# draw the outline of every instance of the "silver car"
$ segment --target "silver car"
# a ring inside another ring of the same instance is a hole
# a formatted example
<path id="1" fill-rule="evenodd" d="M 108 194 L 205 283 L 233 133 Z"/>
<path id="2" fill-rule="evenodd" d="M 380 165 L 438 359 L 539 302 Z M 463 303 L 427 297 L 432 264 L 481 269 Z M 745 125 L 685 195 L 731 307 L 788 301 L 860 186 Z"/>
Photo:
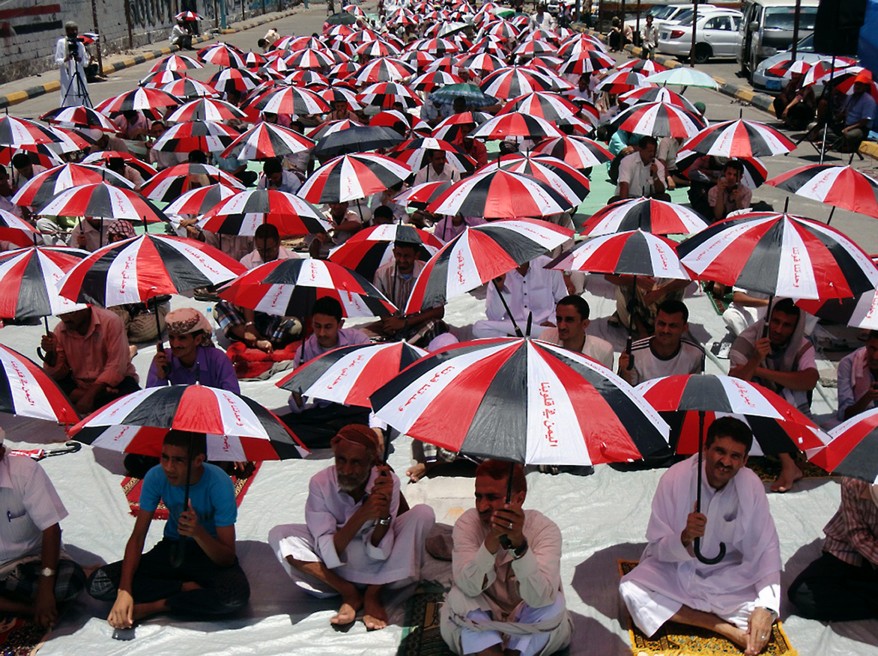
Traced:
<path id="1" fill-rule="evenodd" d="M 741 36 L 739 30 L 742 19 L 742 13 L 736 10 L 726 9 L 713 9 L 703 13 L 699 10 L 697 23 L 694 59 L 696 63 L 704 63 L 713 58 L 734 58 L 740 50 Z M 692 23 L 695 16 L 691 15 L 681 22 L 666 24 L 660 28 L 658 49 L 660 53 L 668 54 L 683 58 L 689 58 L 692 41 Z"/>
<path id="2" fill-rule="evenodd" d="M 762 61 L 753 73 L 752 78 L 753 87 L 776 91 L 781 90 L 787 81 L 768 72 L 769 68 L 785 60 L 789 60 L 792 52 L 788 50 L 776 54 Z M 813 33 L 798 41 L 796 59 L 813 64 L 821 60 L 830 60 L 831 56 L 815 53 L 813 41 Z M 822 85 L 817 85 L 814 90 L 816 95 L 819 95 L 822 89 Z"/>

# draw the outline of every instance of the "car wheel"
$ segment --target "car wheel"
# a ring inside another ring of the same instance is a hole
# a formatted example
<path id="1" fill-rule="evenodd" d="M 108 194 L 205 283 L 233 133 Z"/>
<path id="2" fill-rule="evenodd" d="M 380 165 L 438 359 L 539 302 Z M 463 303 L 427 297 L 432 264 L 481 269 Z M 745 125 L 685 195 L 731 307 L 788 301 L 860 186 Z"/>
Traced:
<path id="1" fill-rule="evenodd" d="M 703 64 L 707 63 L 712 55 L 712 49 L 708 44 L 700 43 L 695 45 L 694 54 L 694 62 L 698 64 Z"/>

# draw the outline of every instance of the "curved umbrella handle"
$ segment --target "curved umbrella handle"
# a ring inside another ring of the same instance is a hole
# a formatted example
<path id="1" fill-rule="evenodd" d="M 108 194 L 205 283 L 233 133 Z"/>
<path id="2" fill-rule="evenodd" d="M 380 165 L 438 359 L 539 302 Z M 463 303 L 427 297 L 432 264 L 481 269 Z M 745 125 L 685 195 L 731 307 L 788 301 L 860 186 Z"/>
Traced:
<path id="1" fill-rule="evenodd" d="M 719 545 L 719 552 L 715 557 L 711 558 L 702 555 L 700 548 L 700 538 L 695 538 L 694 543 L 694 551 L 697 559 L 704 564 L 716 564 L 723 560 L 726 553 L 726 548 L 725 544 L 721 542 Z"/>

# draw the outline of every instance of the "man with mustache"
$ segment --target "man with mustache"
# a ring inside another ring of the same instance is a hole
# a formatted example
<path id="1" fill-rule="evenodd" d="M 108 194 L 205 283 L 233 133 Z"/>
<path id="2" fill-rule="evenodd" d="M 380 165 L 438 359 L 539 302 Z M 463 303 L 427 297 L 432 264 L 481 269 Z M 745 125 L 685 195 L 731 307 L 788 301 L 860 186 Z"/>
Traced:
<path id="1" fill-rule="evenodd" d="M 305 511 L 306 523 L 275 526 L 269 533 L 269 542 L 286 571 L 300 588 L 318 598 L 341 596 L 339 611 L 329 620 L 332 625 L 342 627 L 353 623 L 362 609 L 365 628 L 372 630 L 386 628 L 388 617 L 381 598 L 383 589 L 402 587 L 419 579 L 425 539 L 435 521 L 433 511 L 428 505 L 417 505 L 400 514 L 400 480 L 381 459 L 377 435 L 366 425 L 352 424 L 341 429 L 331 442 L 335 464 L 311 477 Z"/>
<path id="2" fill-rule="evenodd" d="M 745 467 L 753 433 L 746 424 L 732 417 L 723 417 L 711 423 L 704 446 L 701 511 L 694 512 L 698 458 L 694 456 L 671 467 L 661 478 L 654 498 L 647 533 L 648 544 L 639 564 L 621 580 L 620 593 L 635 623 L 646 635 L 651 636 L 668 621 L 699 627 L 719 634 L 740 646 L 747 656 L 759 655 L 768 643 L 779 608 L 781 563 L 778 538 L 763 485 L 758 476 Z M 723 559 L 716 564 L 705 564 L 696 558 L 693 543 L 700 538 L 701 553 L 714 558 L 723 542 L 727 550 Z"/>

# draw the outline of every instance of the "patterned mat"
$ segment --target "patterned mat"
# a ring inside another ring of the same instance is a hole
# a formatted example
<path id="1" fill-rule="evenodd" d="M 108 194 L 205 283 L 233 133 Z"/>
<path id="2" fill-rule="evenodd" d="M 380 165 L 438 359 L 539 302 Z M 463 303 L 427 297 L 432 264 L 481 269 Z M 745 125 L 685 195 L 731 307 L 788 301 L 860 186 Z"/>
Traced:
<path id="1" fill-rule="evenodd" d="M 49 631 L 28 620 L 14 617 L 0 617 L 0 653 L 4 656 L 31 656 L 36 653 L 46 641 Z"/>
<path id="2" fill-rule="evenodd" d="M 713 656 L 742 655 L 743 651 L 736 645 L 730 641 L 704 629 L 668 622 L 651 638 L 646 637 L 633 622 L 626 611 L 633 656 Z M 797 652 L 791 645 L 780 621 L 772 626 L 772 635 L 766 647 L 761 653 L 768 656 L 797 656 Z M 636 566 L 638 561 L 618 560 L 620 575 L 626 574 Z"/>
<path id="3" fill-rule="evenodd" d="M 405 625 L 401 642 L 396 656 L 453 656 L 451 652 L 443 640 L 440 633 L 439 614 L 446 592 L 442 585 L 434 581 L 426 581 L 421 583 L 406 603 L 405 620 Z"/>
<path id="4" fill-rule="evenodd" d="M 142 479 L 131 477 L 125 477 L 121 483 L 122 488 L 128 502 L 130 510 L 130 514 L 136 516 L 140 510 L 139 501 L 141 493 Z M 256 476 L 262 464 L 257 462 L 252 474 L 246 478 L 231 477 L 234 487 L 236 503 L 239 508 L 242 501 L 253 480 Z M 169 516 L 168 508 L 161 502 L 154 515 L 154 519 L 161 520 L 167 520 Z"/>

